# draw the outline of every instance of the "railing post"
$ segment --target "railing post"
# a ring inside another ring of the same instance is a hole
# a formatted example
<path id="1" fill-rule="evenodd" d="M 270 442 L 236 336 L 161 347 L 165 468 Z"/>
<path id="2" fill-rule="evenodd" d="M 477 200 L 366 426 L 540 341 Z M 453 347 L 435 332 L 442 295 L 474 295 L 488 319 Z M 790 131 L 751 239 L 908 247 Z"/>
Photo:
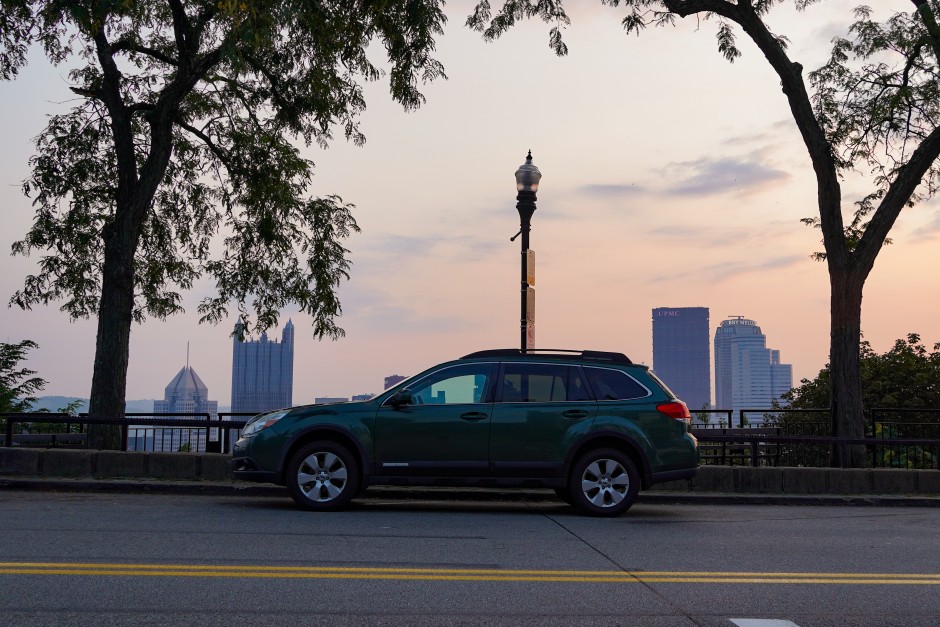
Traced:
<path id="1" fill-rule="evenodd" d="M 12 447 L 13 423 L 13 418 L 7 415 L 6 420 L 5 447 Z"/>

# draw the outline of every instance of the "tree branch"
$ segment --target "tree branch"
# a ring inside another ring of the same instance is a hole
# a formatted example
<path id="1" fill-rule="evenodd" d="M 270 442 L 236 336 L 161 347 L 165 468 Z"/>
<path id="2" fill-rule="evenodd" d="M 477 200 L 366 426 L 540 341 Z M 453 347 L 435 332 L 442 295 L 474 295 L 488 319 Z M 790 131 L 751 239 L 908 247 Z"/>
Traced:
<path id="1" fill-rule="evenodd" d="M 855 251 L 860 266 L 870 269 L 888 234 L 901 211 L 921 182 L 924 175 L 940 156 L 940 127 L 937 127 L 924 139 L 913 153 L 909 161 L 898 169 L 896 178 L 891 184 L 868 225 Z"/>
<path id="2" fill-rule="evenodd" d="M 229 158 L 227 153 L 220 147 L 215 144 L 210 137 L 201 130 L 185 122 L 178 121 L 177 125 L 200 139 L 221 162 L 227 166 L 229 163 Z"/>
<path id="3" fill-rule="evenodd" d="M 118 171 L 118 207 L 128 200 L 138 179 L 134 142 L 134 135 L 131 126 L 130 117 L 127 113 L 120 91 L 122 75 L 113 58 L 113 52 L 101 25 L 93 35 L 97 56 L 103 72 L 101 99 L 107 108 L 110 116 Z"/>
<path id="4" fill-rule="evenodd" d="M 135 42 L 126 39 L 117 41 L 112 47 L 112 52 L 115 53 L 126 51 L 136 52 L 151 57 L 168 65 L 177 66 L 178 64 L 177 60 L 171 57 L 166 55 L 155 49 L 140 45 Z"/>
<path id="5" fill-rule="evenodd" d="M 940 25 L 938 25 L 928 0 L 912 0 L 928 32 L 931 46 L 933 50 L 938 63 L 940 63 Z"/>
<path id="6" fill-rule="evenodd" d="M 848 259 L 848 248 L 844 235 L 844 224 L 841 213 L 841 190 L 832 149 L 815 115 L 802 78 L 802 66 L 789 59 L 778 38 L 772 34 L 750 3 L 734 4 L 725 0 L 663 0 L 664 6 L 671 12 L 683 17 L 704 12 L 712 12 L 738 24 L 759 48 L 780 78 L 783 91 L 788 100 L 792 114 L 808 150 L 817 180 L 817 193 L 820 216 L 820 223 L 828 259 L 842 263 Z"/>
<path id="7" fill-rule="evenodd" d="M 169 0 L 169 4 L 172 12 L 174 33 L 177 47 L 179 51 L 181 65 L 187 65 L 191 62 L 193 52 L 188 41 L 189 31 L 189 20 L 181 1 L 179 0 Z"/>

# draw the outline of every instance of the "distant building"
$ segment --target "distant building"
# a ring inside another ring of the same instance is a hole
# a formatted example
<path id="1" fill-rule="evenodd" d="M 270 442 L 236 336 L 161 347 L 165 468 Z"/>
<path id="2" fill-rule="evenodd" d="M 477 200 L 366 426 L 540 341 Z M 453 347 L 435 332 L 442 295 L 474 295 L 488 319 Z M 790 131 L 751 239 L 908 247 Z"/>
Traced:
<path id="1" fill-rule="evenodd" d="M 652 309 L 653 370 L 681 400 L 685 401 L 691 412 L 711 405 L 711 387 L 709 337 L 709 309 L 705 307 L 661 307 Z"/>
<path id="2" fill-rule="evenodd" d="M 780 352 L 766 347 L 766 338 L 754 321 L 737 316 L 721 322 L 716 331 L 714 342 L 716 385 L 716 404 L 718 408 L 737 411 L 741 409 L 769 409 L 774 401 L 782 403 L 781 396 L 792 387 L 792 365 L 780 363 Z M 760 421 L 760 416 L 748 416 L 751 422 Z"/>
<path id="3" fill-rule="evenodd" d="M 327 404 L 344 402 L 348 402 L 350 400 L 345 397 L 316 397 L 314 401 L 316 405 L 317 404 Z"/>
<path id="4" fill-rule="evenodd" d="M 389 389 L 389 388 L 406 379 L 407 377 L 395 374 L 385 377 L 384 382 L 384 389 Z"/>
<path id="5" fill-rule="evenodd" d="M 193 369 L 187 364 L 166 387 L 163 400 L 154 400 L 154 414 L 208 414 L 213 419 L 218 418 L 218 403 L 208 399 L 208 391 L 207 387 Z M 206 448 L 206 430 L 198 428 L 129 427 L 129 449 L 136 450 L 205 452 Z M 188 419 L 199 418 L 191 416 L 168 416 L 168 418 Z"/>
<path id="6" fill-rule="evenodd" d="M 366 401 L 371 399 L 377 395 L 374 394 L 362 394 L 358 395 L 351 396 L 351 401 Z"/>
<path id="7" fill-rule="evenodd" d="M 237 337 L 233 338 L 231 412 L 253 414 L 292 406 L 294 343 L 294 327 L 291 320 L 283 329 L 281 341 L 269 340 L 266 333 L 262 333 L 258 341 L 240 341 Z"/>

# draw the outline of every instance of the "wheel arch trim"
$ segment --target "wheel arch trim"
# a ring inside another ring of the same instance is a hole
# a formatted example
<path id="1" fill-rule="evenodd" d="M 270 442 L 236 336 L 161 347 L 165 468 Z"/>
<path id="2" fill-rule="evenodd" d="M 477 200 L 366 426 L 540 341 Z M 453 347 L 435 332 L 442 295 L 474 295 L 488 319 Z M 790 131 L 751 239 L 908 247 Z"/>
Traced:
<path id="1" fill-rule="evenodd" d="M 642 444 L 628 434 L 623 432 L 612 430 L 602 430 L 588 433 L 577 440 L 571 447 L 565 459 L 564 470 L 566 477 L 570 474 L 575 464 L 580 457 L 589 450 L 600 448 L 614 448 L 620 450 L 634 462 L 640 475 L 641 486 L 644 490 L 651 484 L 652 466 Z"/>
<path id="2" fill-rule="evenodd" d="M 332 441 L 340 445 L 348 447 L 357 458 L 362 483 L 367 482 L 369 477 L 367 470 L 368 466 L 367 452 L 359 439 L 350 431 L 343 427 L 335 425 L 314 425 L 297 432 L 284 444 L 280 458 L 277 472 L 282 481 L 286 480 L 285 474 L 290 460 L 297 450 L 306 444 L 320 439 Z"/>

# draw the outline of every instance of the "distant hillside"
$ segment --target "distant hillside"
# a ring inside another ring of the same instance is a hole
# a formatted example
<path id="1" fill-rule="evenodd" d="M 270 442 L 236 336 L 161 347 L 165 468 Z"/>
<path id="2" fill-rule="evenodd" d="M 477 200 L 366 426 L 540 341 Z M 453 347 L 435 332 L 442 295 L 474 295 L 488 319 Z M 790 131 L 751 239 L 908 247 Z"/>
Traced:
<path id="1" fill-rule="evenodd" d="M 75 412 L 80 413 L 87 412 L 88 408 L 88 399 L 76 397 L 56 396 L 42 396 L 37 399 L 32 408 L 33 411 L 47 410 L 51 412 L 56 412 L 66 407 L 70 403 L 74 401 L 82 401 L 81 405 Z M 126 402 L 126 412 L 136 413 L 153 412 L 154 402 L 151 398 L 142 400 L 131 400 Z"/>
<path id="2" fill-rule="evenodd" d="M 82 405 L 76 410 L 76 413 L 86 412 L 88 407 L 88 400 L 76 397 L 56 396 L 44 396 L 39 398 L 32 404 L 31 411 L 40 411 L 45 410 L 51 412 L 57 412 L 65 408 L 70 403 L 74 401 L 82 401 Z"/>

